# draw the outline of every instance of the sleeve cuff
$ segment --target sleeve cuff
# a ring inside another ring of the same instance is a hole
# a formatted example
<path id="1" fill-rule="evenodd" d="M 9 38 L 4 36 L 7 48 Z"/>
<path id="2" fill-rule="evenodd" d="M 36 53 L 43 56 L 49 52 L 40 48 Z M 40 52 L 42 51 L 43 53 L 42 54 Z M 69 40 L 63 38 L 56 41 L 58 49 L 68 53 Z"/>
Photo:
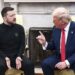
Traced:
<path id="1" fill-rule="evenodd" d="M 46 49 L 48 45 L 48 42 L 46 42 L 45 45 L 42 45 L 43 50 L 47 50 Z"/>
<path id="2" fill-rule="evenodd" d="M 65 60 L 65 62 L 68 68 L 70 68 L 70 64 L 68 60 Z"/>

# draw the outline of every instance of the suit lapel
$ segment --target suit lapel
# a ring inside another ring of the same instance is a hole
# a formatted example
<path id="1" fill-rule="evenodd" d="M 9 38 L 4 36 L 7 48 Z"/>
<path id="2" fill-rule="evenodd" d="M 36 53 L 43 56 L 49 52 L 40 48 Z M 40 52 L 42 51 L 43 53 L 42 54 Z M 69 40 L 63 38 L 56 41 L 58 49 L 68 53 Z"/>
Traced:
<path id="1" fill-rule="evenodd" d="M 70 28 L 68 34 L 66 45 L 66 49 L 68 45 L 69 44 L 70 44 L 72 37 L 74 33 L 74 31 L 71 23 Z"/>
<path id="2" fill-rule="evenodd" d="M 60 43 L 61 31 L 60 29 L 56 29 L 55 34 L 55 40 L 58 48 L 60 49 Z"/>

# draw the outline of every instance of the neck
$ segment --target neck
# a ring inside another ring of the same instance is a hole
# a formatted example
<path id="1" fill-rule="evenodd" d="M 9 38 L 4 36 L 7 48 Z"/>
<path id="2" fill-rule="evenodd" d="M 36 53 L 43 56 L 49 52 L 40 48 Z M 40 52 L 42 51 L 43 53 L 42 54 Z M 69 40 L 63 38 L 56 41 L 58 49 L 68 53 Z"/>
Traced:
<path id="1" fill-rule="evenodd" d="M 11 24 L 10 24 L 5 21 L 4 20 L 4 24 L 8 25 L 6 26 L 11 26 Z"/>

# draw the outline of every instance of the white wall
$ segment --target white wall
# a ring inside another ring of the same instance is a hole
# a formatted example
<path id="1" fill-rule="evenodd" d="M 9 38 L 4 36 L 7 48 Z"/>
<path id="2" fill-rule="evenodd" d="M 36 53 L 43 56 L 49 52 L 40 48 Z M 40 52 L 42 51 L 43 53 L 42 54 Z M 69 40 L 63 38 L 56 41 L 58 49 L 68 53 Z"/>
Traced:
<path id="1" fill-rule="evenodd" d="M 23 18 L 24 25 L 25 29 L 29 29 L 31 27 L 52 27 L 53 26 L 52 21 L 52 19 L 50 15 L 24 15 Z"/>

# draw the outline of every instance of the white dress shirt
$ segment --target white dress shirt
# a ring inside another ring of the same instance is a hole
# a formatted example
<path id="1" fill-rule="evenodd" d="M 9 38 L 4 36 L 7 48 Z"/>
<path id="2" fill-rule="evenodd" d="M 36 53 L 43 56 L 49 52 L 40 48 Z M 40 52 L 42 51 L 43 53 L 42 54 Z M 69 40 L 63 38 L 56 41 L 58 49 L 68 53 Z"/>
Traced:
<path id="1" fill-rule="evenodd" d="M 68 31 L 69 33 L 70 21 L 67 26 L 64 28 L 65 32 L 65 45 L 67 43 Z M 46 49 L 48 45 L 48 42 L 46 42 L 46 44 L 44 46 L 42 45 L 43 50 L 47 50 Z M 66 58 L 65 62 L 67 65 L 69 69 L 70 65 L 70 64 L 68 60 Z M 60 41 L 61 43 L 61 38 Z M 60 52 L 61 54 L 61 51 Z"/>

